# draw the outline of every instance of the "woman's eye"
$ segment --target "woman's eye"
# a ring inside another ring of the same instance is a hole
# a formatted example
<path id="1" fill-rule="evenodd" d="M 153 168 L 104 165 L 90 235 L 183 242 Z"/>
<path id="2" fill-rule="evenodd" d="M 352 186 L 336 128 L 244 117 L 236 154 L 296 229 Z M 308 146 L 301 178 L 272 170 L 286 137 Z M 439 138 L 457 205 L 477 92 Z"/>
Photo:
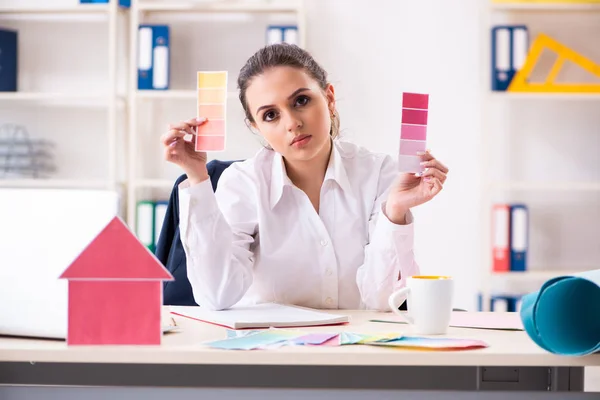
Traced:
<path id="1" fill-rule="evenodd" d="M 299 96 L 296 100 L 296 105 L 303 106 L 309 103 L 310 99 L 308 96 L 302 95 L 303 96 Z"/>
<path id="2" fill-rule="evenodd" d="M 267 121 L 271 121 L 276 118 L 276 114 L 275 111 L 268 111 L 263 114 L 263 120 L 269 122 Z"/>

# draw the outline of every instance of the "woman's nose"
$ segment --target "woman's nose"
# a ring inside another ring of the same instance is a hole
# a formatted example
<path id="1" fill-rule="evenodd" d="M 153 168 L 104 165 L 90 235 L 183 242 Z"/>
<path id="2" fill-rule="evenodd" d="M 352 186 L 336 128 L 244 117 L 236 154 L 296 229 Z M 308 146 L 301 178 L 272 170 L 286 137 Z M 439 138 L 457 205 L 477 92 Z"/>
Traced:
<path id="1" fill-rule="evenodd" d="M 290 113 L 285 116 L 286 131 L 287 130 L 288 132 L 292 132 L 302 127 L 303 124 L 301 120 L 294 115 Z"/>

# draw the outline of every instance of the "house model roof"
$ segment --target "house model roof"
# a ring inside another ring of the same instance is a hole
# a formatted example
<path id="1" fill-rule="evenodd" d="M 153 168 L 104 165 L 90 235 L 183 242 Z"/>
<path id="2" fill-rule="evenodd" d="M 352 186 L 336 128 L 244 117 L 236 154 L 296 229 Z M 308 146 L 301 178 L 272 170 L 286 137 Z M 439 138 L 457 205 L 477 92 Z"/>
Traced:
<path id="1" fill-rule="evenodd" d="M 60 277 L 61 279 L 80 280 L 173 280 L 172 276 L 156 257 L 142 244 L 119 217 L 115 217 L 109 223 L 69 266 Z"/>

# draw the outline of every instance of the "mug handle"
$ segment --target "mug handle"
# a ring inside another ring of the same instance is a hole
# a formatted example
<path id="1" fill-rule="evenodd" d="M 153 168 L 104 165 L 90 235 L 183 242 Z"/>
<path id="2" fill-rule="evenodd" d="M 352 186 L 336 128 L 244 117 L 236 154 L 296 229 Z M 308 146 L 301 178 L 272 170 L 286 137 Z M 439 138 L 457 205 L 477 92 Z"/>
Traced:
<path id="1" fill-rule="evenodd" d="M 391 294 L 388 300 L 388 304 L 393 312 L 398 315 L 410 324 L 414 324 L 413 318 L 406 313 L 400 312 L 399 308 L 401 304 L 398 299 L 405 296 L 410 292 L 410 288 L 404 287 Z"/>

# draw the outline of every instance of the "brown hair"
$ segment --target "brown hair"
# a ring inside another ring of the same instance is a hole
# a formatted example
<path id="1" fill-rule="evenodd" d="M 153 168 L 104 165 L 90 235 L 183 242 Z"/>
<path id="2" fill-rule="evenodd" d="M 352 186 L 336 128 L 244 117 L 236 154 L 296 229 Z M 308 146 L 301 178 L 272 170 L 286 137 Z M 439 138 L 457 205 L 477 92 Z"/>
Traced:
<path id="1" fill-rule="evenodd" d="M 318 83 L 322 90 L 325 90 L 328 84 L 327 77 L 327 73 L 314 59 L 308 52 L 298 46 L 285 43 L 280 43 L 263 47 L 252 56 L 241 69 L 238 78 L 239 98 L 244 110 L 247 120 L 252 123 L 255 122 L 248 106 L 246 95 L 246 91 L 254 77 L 263 73 L 270 68 L 281 66 L 288 66 L 300 69 L 304 71 Z M 338 111 L 334 110 L 332 117 L 330 135 L 334 138 L 339 135 L 339 127 L 340 123 Z"/>

